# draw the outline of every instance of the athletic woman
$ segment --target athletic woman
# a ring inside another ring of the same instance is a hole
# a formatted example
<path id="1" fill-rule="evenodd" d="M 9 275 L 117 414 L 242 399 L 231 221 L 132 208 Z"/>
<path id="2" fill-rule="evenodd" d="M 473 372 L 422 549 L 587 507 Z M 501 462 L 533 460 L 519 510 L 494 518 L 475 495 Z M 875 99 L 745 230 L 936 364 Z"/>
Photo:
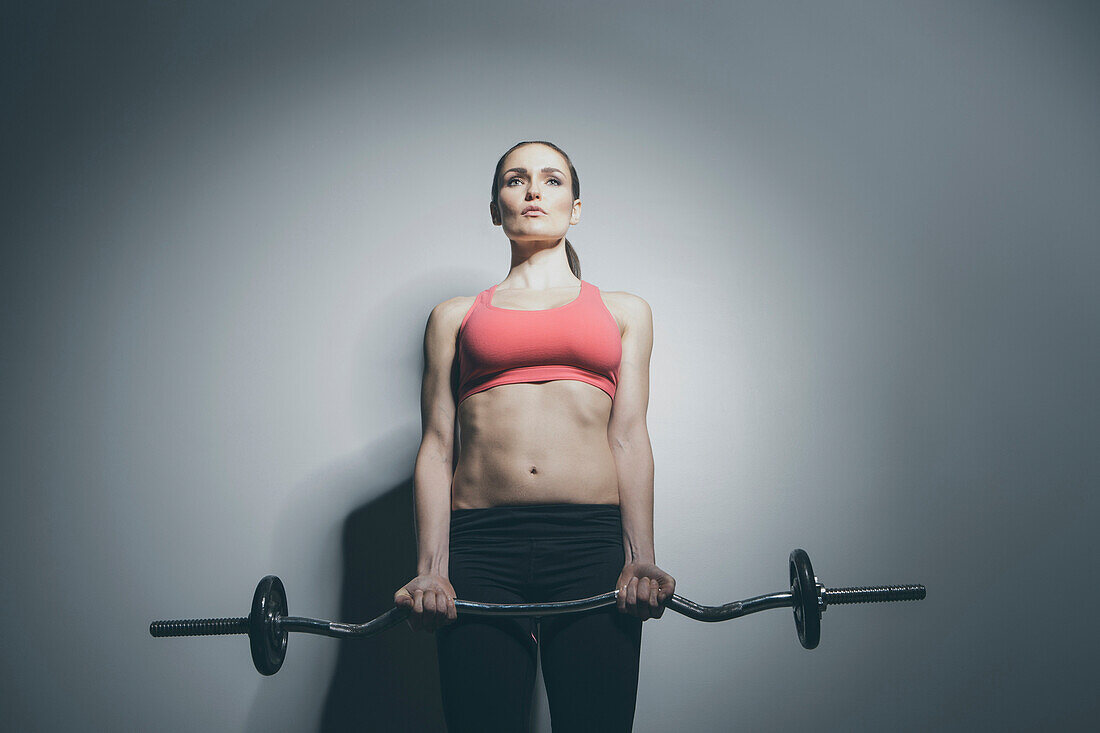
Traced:
<path id="1" fill-rule="evenodd" d="M 418 575 L 395 593 L 395 604 L 411 607 L 410 627 L 436 633 L 443 707 L 449 732 L 527 731 L 539 650 L 554 731 L 631 731 L 636 703 L 642 621 L 661 616 L 676 580 L 655 564 L 653 532 L 653 461 L 646 420 L 653 317 L 646 300 L 626 292 L 603 292 L 580 277 L 579 261 L 565 234 L 581 214 L 579 179 L 567 155 L 552 143 L 525 140 L 508 150 L 495 166 L 489 215 L 511 242 L 511 267 L 506 279 L 473 297 L 456 297 L 436 305 L 427 321 L 422 399 L 423 434 L 414 472 Z M 590 597 L 619 588 L 618 605 L 581 613 L 534 618 L 457 615 L 453 599 L 498 603 L 538 603 Z"/>

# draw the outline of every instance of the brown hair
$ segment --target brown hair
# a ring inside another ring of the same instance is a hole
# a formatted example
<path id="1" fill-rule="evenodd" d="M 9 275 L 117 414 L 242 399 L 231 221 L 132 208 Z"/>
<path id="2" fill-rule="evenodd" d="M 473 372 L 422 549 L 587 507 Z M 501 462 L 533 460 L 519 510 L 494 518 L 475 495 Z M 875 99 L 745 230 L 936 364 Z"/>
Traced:
<path id="1" fill-rule="evenodd" d="M 520 146 L 531 144 L 540 144 L 552 148 L 562 155 L 568 165 L 570 175 L 572 183 L 572 196 L 574 201 L 580 198 L 580 185 L 577 173 L 568 155 L 557 146 L 550 142 L 538 140 L 531 140 L 517 143 L 507 150 L 501 157 L 496 166 L 491 191 L 491 201 L 499 210 L 499 180 L 501 173 L 501 169 L 508 155 Z M 581 278 L 581 269 L 579 259 L 567 237 L 565 243 L 566 254 L 569 266 L 574 275 L 579 279 Z"/>

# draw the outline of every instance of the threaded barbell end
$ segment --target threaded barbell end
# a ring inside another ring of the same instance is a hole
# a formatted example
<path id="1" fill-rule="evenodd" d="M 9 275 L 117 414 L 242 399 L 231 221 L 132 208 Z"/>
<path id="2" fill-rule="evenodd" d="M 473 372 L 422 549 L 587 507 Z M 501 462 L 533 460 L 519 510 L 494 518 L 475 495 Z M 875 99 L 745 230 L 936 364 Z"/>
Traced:
<path id="1" fill-rule="evenodd" d="M 926 597 L 926 588 L 922 585 L 901 585 L 903 586 L 827 588 L 824 594 L 825 605 L 921 600 Z"/>
<path id="2" fill-rule="evenodd" d="M 166 637 L 216 635 L 249 634 L 249 618 L 217 618 L 213 619 L 164 620 L 151 622 L 150 633 L 153 637 Z"/>

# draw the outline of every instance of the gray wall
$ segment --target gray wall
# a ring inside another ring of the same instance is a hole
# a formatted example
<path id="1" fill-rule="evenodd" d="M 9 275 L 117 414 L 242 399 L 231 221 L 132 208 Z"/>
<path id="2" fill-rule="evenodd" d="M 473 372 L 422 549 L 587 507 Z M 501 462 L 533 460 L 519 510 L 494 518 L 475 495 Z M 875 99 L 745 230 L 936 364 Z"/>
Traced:
<path id="1" fill-rule="evenodd" d="M 819 650 L 802 651 L 786 610 L 708 626 L 671 613 L 645 624 L 636 731 L 1073 729 L 1097 714 L 1095 646 L 1098 403 L 1097 202 L 1100 198 L 1098 14 L 1094 3 L 964 3 L 508 3 L 438 4 L 272 3 L 22 4 L 0 22 L 3 86 L 3 331 L 2 727 L 6 730 L 260 730 L 435 729 L 440 723 L 433 638 L 403 628 L 357 644 L 294 634 L 283 671 L 269 679 L 254 673 L 244 638 L 152 640 L 146 629 L 153 618 L 246 614 L 254 585 L 267 572 L 283 577 L 292 613 L 357 621 L 381 612 L 415 567 L 411 501 L 424 321 L 435 302 L 484 289 L 507 274 L 509 245 L 487 217 L 488 182 L 497 156 L 518 139 L 549 138 L 571 153 L 583 180 L 584 220 L 571 234 L 589 282 L 646 297 L 656 317 L 649 422 L 656 464 L 656 557 L 689 599 L 715 604 L 784 588 L 787 552 L 805 546 L 826 585 L 925 582 L 925 602 L 829 609 Z M 536 730 L 550 731 L 541 695 Z"/>

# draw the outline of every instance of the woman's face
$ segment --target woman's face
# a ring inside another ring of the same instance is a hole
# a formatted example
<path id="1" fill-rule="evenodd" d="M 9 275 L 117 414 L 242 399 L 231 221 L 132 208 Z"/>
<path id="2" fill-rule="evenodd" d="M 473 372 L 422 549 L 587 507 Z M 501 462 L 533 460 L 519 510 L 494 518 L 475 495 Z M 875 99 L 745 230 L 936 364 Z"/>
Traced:
<path id="1" fill-rule="evenodd" d="M 504 162 L 499 180 L 499 212 L 491 212 L 494 224 L 501 225 L 510 240 L 519 241 L 561 240 L 570 226 L 579 222 L 581 202 L 572 198 L 572 182 L 569 176 L 568 164 L 560 153 L 544 145 L 531 144 L 519 147 L 508 155 Z"/>

